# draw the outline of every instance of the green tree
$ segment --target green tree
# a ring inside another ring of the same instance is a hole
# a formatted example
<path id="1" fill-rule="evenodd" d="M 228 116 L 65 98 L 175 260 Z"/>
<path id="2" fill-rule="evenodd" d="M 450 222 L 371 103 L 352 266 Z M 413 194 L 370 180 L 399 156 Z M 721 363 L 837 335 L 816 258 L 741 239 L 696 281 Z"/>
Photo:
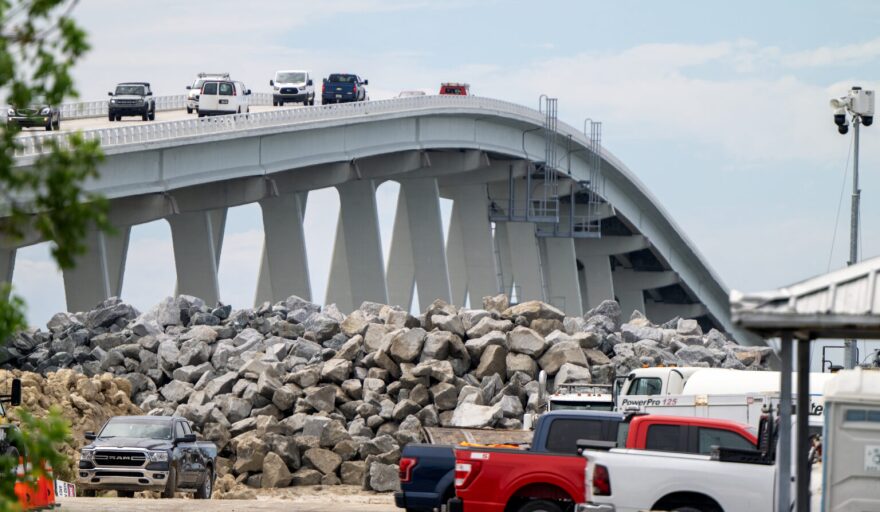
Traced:
<path id="1" fill-rule="evenodd" d="M 32 165 L 20 166 L 15 154 L 25 134 L 16 126 L 7 125 L 0 129 L 0 237 L 7 243 L 37 239 L 51 242 L 51 255 L 62 269 L 72 268 L 78 255 L 86 250 L 83 239 L 89 229 L 109 229 L 106 200 L 86 191 L 83 184 L 88 179 L 97 176 L 97 166 L 103 156 L 97 141 L 86 141 L 79 133 L 67 134 L 63 139 L 53 139 L 44 145 L 40 155 Z M 77 96 L 70 70 L 89 48 L 85 32 L 77 25 L 71 15 L 78 2 L 74 0 L 0 0 L 0 88 L 8 105 L 14 108 L 28 107 L 38 102 L 55 106 Z M 21 409 L 17 414 L 22 430 L 12 435 L 17 445 L 27 450 L 32 459 L 47 461 L 59 468 L 64 462 L 55 447 L 69 435 L 66 424 L 57 410 L 44 419 L 36 419 Z M 25 303 L 6 286 L 0 296 L 0 344 L 8 341 L 14 333 L 25 326 Z M 9 471 L 19 462 L 0 455 L 0 512 L 18 510 Z M 43 469 L 36 463 L 25 479 L 32 481 Z"/>

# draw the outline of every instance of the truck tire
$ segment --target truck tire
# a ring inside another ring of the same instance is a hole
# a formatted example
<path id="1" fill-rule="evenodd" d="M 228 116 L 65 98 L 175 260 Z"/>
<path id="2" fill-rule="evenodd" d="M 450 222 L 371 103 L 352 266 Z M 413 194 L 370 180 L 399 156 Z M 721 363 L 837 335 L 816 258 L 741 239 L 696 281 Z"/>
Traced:
<path id="1" fill-rule="evenodd" d="M 519 512 L 561 512 L 564 510 L 554 502 L 546 500 L 534 500 L 526 503 L 516 510 Z"/>
<path id="2" fill-rule="evenodd" d="M 170 469 L 166 483 L 166 488 L 162 491 L 161 496 L 164 499 L 170 499 L 174 498 L 177 486 L 177 479 L 176 470 L 173 464 Z"/>
<path id="3" fill-rule="evenodd" d="M 210 499 L 213 491 L 213 486 L 214 476 L 213 469 L 210 467 L 207 468 L 207 473 L 203 482 L 196 491 L 194 495 L 194 499 Z"/>
<path id="4" fill-rule="evenodd" d="M 134 496 L 134 491 L 126 491 L 121 490 L 117 491 L 117 497 L 122 498 L 133 498 Z"/>
<path id="5" fill-rule="evenodd" d="M 146 108 L 145 109 L 141 116 L 142 117 L 142 121 L 147 121 L 149 118 L 149 110 L 150 109 Z"/>
<path id="6" fill-rule="evenodd" d="M 108 113 L 108 120 L 111 122 L 115 121 L 115 115 L 111 112 L 112 113 Z"/>
<path id="7" fill-rule="evenodd" d="M 189 107 L 186 107 L 186 110 L 187 114 L 191 114 L 193 113 L 193 109 Z"/>
<path id="8" fill-rule="evenodd" d="M 673 512 L 703 512 L 702 510 L 697 508 L 691 507 L 679 507 L 675 509 L 674 508 Z"/>
<path id="9" fill-rule="evenodd" d="M 155 106 L 153 106 L 153 108 L 150 113 L 149 118 L 150 121 L 154 121 L 156 116 Z"/>

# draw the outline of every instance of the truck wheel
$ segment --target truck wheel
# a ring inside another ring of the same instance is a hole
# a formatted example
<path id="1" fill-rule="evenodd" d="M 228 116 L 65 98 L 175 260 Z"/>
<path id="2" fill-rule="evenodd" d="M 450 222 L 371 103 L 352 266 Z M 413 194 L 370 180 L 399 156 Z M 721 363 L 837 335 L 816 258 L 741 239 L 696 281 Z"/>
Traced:
<path id="1" fill-rule="evenodd" d="M 214 475 L 213 470 L 209 467 L 205 478 L 203 482 L 197 490 L 194 496 L 196 500 L 197 499 L 210 499 L 212 494 L 213 488 Z"/>
<path id="2" fill-rule="evenodd" d="M 161 496 L 162 498 L 169 499 L 174 498 L 177 486 L 177 480 L 176 469 L 172 466 L 171 466 L 166 483 L 166 488 L 162 491 Z"/>
<path id="3" fill-rule="evenodd" d="M 149 118 L 149 110 L 147 109 L 146 108 L 142 114 L 142 121 L 147 121 Z"/>
<path id="4" fill-rule="evenodd" d="M 108 120 L 111 122 L 115 121 L 115 115 L 111 113 L 108 113 Z"/>
<path id="5" fill-rule="evenodd" d="M 187 107 L 186 110 L 187 114 L 191 114 L 193 113 L 193 109 L 189 107 Z"/>
<path id="6" fill-rule="evenodd" d="M 117 491 L 117 497 L 122 498 L 133 498 L 134 496 L 134 491 L 126 491 L 121 490 Z"/>
<path id="7" fill-rule="evenodd" d="M 534 500 L 526 503 L 518 509 L 518 512 L 562 512 L 562 509 L 555 502 L 544 500 Z"/>
<path id="8" fill-rule="evenodd" d="M 156 116 L 155 107 L 151 110 L 149 117 L 149 121 L 154 121 Z"/>

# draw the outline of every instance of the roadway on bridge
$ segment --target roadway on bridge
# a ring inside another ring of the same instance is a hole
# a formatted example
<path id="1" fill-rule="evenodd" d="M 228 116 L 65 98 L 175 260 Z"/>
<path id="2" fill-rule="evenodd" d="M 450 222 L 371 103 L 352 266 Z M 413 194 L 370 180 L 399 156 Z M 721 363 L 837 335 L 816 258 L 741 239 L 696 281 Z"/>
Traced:
<path id="1" fill-rule="evenodd" d="M 156 112 L 156 121 L 144 121 L 139 117 L 124 117 L 119 121 L 109 121 L 107 116 L 67 120 L 61 119 L 61 132 L 71 132 L 79 130 L 89 130 L 144 125 L 166 121 L 176 121 L 194 119 L 198 118 L 196 113 L 188 114 L 185 109 Z M 255 113 L 276 110 L 281 110 L 301 107 L 286 106 L 282 107 L 264 106 L 251 106 L 250 111 Z M 22 130 L 21 136 L 35 135 L 47 133 L 44 128 L 27 128 Z"/>

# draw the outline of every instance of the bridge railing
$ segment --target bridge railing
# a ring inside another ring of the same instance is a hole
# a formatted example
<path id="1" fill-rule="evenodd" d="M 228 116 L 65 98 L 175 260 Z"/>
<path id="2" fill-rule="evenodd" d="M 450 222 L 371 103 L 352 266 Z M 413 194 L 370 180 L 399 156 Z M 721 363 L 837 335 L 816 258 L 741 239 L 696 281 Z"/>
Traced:
<path id="1" fill-rule="evenodd" d="M 98 117 L 103 117 L 108 115 L 109 100 L 100 100 L 96 101 L 75 102 L 62 104 L 59 108 L 62 120 L 78 119 Z M 166 111 L 181 110 L 185 108 L 186 95 L 180 94 L 181 95 L 155 96 L 156 108 L 156 112 Z M 272 93 L 253 93 L 249 104 L 257 106 L 264 106 L 271 105 L 272 97 Z"/>
<path id="2" fill-rule="evenodd" d="M 394 99 L 274 110 L 265 112 L 217 116 L 191 119 L 87 130 L 82 132 L 86 140 L 98 140 L 101 146 L 107 148 L 131 144 L 141 144 L 165 140 L 288 125 L 326 120 L 361 117 L 367 115 L 443 107 L 458 107 L 469 111 L 477 110 L 494 111 L 524 117 L 538 124 L 543 123 L 543 115 L 536 110 L 520 105 L 500 100 L 478 97 L 450 96 L 423 96 Z M 18 141 L 21 145 L 16 152 L 17 157 L 35 156 L 49 149 L 48 142 L 53 140 L 63 147 L 67 144 L 67 133 L 46 133 L 20 137 Z"/>

